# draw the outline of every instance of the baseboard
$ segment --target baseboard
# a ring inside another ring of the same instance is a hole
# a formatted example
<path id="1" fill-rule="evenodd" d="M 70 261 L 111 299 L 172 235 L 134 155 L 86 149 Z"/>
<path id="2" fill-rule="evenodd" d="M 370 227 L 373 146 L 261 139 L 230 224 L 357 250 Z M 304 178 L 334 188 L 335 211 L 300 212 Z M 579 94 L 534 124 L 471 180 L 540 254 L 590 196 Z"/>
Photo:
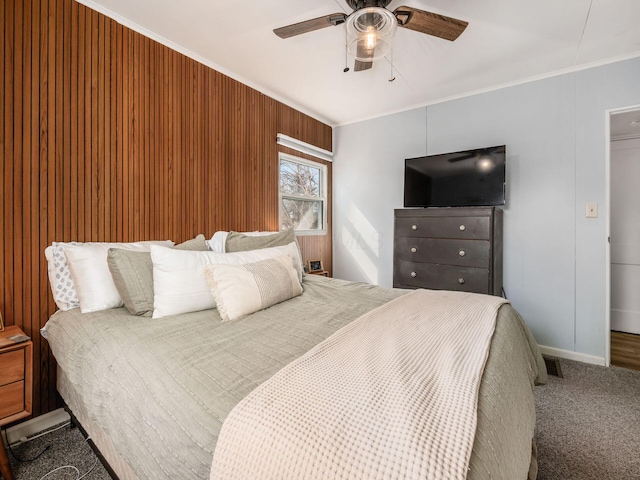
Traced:
<path id="1" fill-rule="evenodd" d="M 62 425 L 69 423 L 70 417 L 68 413 L 62 408 L 47 413 L 18 424 L 6 430 L 6 440 L 9 445 L 14 445 L 20 443 L 26 439 L 30 439 L 56 427 Z"/>
<path id="2" fill-rule="evenodd" d="M 572 360 L 601 366 L 605 366 L 605 361 L 604 357 L 600 357 L 556 348 L 539 345 L 539 348 L 542 354 L 564 359 Z"/>

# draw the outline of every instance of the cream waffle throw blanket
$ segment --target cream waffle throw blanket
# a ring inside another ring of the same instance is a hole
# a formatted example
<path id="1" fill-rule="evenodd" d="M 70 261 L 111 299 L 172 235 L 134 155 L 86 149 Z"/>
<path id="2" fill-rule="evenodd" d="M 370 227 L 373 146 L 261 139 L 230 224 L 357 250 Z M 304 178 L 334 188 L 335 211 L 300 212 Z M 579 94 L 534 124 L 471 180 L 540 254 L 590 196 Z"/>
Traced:
<path id="1" fill-rule="evenodd" d="M 478 392 L 499 308 L 506 300 L 496 297 L 456 292 L 416 290 L 371 311 L 341 329 L 258 387 L 235 407 L 224 422 L 214 455 L 210 479 L 400 479 L 409 478 L 454 480 L 466 478 L 476 429 Z"/>

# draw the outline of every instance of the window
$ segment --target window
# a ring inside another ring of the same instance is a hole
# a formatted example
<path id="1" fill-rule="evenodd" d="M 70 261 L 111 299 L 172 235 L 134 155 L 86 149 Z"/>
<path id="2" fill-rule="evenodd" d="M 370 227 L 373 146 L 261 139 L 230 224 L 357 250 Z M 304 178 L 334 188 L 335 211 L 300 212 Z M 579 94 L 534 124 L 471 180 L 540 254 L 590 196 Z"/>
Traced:
<path id="1" fill-rule="evenodd" d="M 279 158 L 280 223 L 280 230 L 295 229 L 296 233 L 310 235 L 326 233 L 326 178 L 327 170 L 325 166 L 319 163 L 280 153 Z"/>

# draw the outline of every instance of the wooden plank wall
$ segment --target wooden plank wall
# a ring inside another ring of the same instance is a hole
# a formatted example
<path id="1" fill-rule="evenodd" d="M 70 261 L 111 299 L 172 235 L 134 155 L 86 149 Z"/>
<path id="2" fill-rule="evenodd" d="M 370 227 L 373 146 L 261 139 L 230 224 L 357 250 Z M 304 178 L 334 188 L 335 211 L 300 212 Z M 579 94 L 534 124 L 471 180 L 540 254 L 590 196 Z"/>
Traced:
<path id="1" fill-rule="evenodd" d="M 55 310 L 47 279 L 47 267 L 43 251 L 53 241 L 127 241 L 169 238 L 179 243 L 200 233 L 210 236 L 217 230 L 276 230 L 278 225 L 277 133 L 282 133 L 331 151 L 332 128 L 165 47 L 72 0 L 9 0 L 0 2 L 0 156 L 0 310 L 7 325 L 19 324 L 34 341 L 34 416 L 56 408 L 55 361 L 39 330 Z M 326 267 L 331 265 L 331 232 L 324 236 L 299 238 L 305 259 L 322 259 Z"/>

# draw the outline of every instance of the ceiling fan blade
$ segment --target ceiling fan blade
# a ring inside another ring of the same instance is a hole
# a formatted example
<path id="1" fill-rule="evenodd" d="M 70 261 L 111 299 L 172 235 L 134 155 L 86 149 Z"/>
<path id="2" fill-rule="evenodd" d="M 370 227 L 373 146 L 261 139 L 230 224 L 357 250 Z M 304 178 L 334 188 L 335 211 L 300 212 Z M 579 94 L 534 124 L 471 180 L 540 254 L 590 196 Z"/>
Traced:
<path id="1" fill-rule="evenodd" d="M 368 49 L 364 46 L 362 42 L 357 43 L 357 57 L 362 58 L 369 58 L 373 59 L 375 51 L 374 49 Z M 369 61 L 355 59 L 354 71 L 363 71 L 372 68 L 373 60 Z"/>
<path id="2" fill-rule="evenodd" d="M 274 29 L 274 33 L 278 36 L 283 39 L 289 38 L 298 35 L 321 29 L 326 27 L 338 25 L 344 23 L 346 20 L 347 15 L 343 13 L 336 13 L 329 15 L 301 22 L 280 28 Z"/>
<path id="3" fill-rule="evenodd" d="M 393 11 L 398 21 L 399 26 L 419 32 L 452 41 L 456 40 L 459 36 L 468 26 L 468 22 L 463 21 L 453 18 L 417 9 L 410 7 L 402 6 Z"/>
<path id="4" fill-rule="evenodd" d="M 354 70 L 355 72 L 367 70 L 371 68 L 372 68 L 373 62 L 363 62 L 356 59 L 355 61 Z"/>

